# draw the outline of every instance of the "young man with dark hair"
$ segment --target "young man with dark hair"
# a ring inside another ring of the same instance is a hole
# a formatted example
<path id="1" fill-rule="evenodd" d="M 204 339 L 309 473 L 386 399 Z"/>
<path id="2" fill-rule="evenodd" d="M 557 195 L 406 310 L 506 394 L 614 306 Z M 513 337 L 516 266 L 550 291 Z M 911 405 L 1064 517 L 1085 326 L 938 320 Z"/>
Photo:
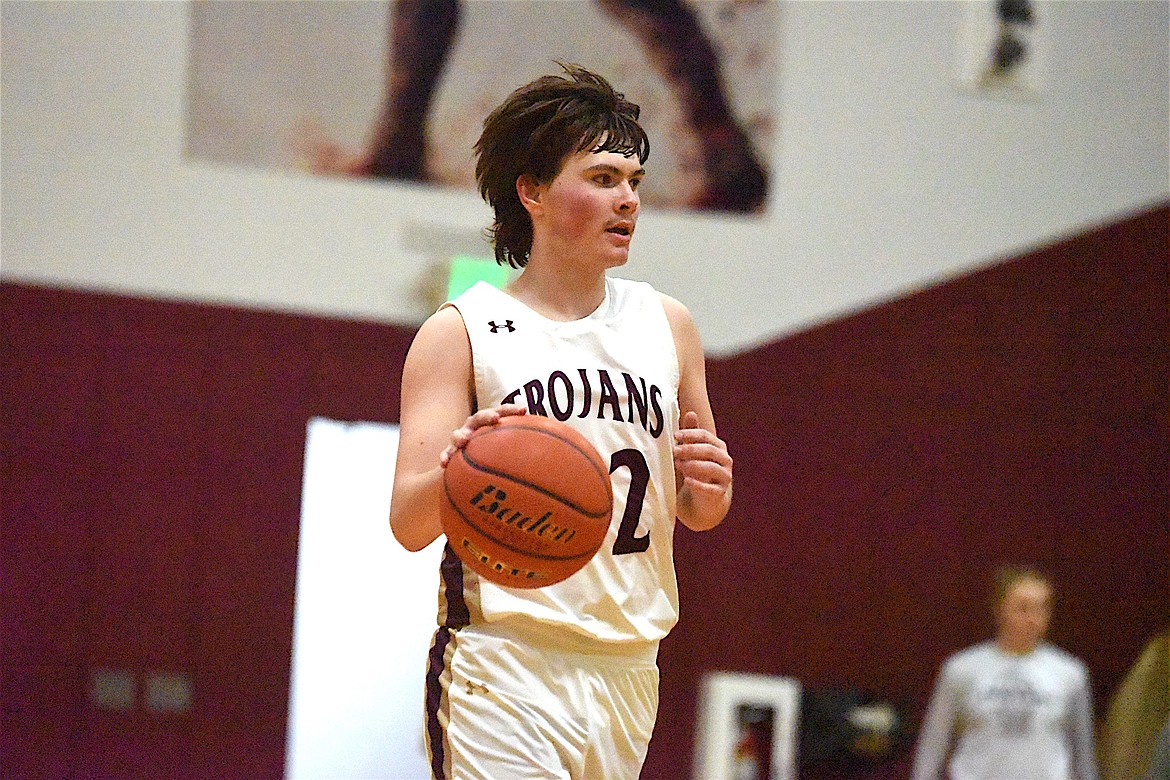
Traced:
<path id="1" fill-rule="evenodd" d="M 515 91 L 486 120 L 478 144 L 477 181 L 496 216 L 491 231 L 498 261 L 524 270 L 504 291 L 481 283 L 437 311 L 419 330 L 403 369 L 400 441 L 390 519 L 395 537 L 408 549 L 421 549 L 441 535 L 442 469 L 476 429 L 512 414 L 539 413 L 562 420 L 586 435 L 609 465 L 615 500 L 610 529 L 600 551 L 583 569 L 561 583 L 529 591 L 500 587 L 478 577 L 447 548 L 441 566 L 440 611 L 427 680 L 427 740 L 433 775 L 438 778 L 637 778 L 658 711 L 657 647 L 677 620 L 678 604 L 672 549 L 675 519 L 697 532 L 715 527 L 726 516 L 731 500 L 732 460 L 717 433 L 706 387 L 703 347 L 689 312 L 682 304 L 642 283 L 610 278 L 607 271 L 625 264 L 639 214 L 638 191 L 650 145 L 638 121 L 639 109 L 600 77 L 576 66 L 563 66 L 563 74 L 542 77 Z"/>

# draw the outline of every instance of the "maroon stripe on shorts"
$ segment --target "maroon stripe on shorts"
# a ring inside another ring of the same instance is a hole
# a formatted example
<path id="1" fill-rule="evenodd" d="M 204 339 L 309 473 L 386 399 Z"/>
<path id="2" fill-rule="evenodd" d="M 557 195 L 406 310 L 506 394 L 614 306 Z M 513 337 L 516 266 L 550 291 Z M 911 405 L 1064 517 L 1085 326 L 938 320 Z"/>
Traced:
<path id="1" fill-rule="evenodd" d="M 448 542 L 445 546 L 440 566 L 440 575 L 444 586 L 446 602 L 446 614 L 442 624 L 447 627 L 457 629 L 468 625 L 470 621 L 469 609 L 465 599 L 462 561 Z"/>
<path id="2" fill-rule="evenodd" d="M 444 731 L 439 720 L 439 713 L 443 698 L 442 677 L 445 670 L 445 653 L 453 633 L 448 627 L 441 627 L 436 631 L 430 653 L 425 688 L 426 724 L 430 748 L 431 770 L 433 780 L 447 780 L 443 770 L 446 762 L 445 750 L 446 746 Z"/>

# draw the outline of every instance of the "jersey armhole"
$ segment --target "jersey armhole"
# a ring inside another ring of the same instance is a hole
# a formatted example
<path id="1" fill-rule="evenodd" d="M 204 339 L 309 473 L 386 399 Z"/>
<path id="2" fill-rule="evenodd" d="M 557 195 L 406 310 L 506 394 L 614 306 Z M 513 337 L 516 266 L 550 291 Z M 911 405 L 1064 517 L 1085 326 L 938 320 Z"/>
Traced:
<path id="1" fill-rule="evenodd" d="M 671 320 L 661 293 L 650 286 L 653 305 L 659 313 L 665 326 L 670 353 L 673 357 L 672 366 L 673 380 L 677 389 L 681 381 L 681 366 L 677 341 Z"/>

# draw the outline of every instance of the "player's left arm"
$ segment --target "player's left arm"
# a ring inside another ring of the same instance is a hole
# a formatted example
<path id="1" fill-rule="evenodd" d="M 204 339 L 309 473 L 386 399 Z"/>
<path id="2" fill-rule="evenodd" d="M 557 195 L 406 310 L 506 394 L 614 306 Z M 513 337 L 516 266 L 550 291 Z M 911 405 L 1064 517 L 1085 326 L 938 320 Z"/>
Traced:
<path id="1" fill-rule="evenodd" d="M 708 530 L 718 525 L 728 513 L 732 496 L 732 475 L 733 461 L 723 440 L 718 437 L 706 386 L 705 357 L 699 334 L 689 310 L 675 299 L 662 294 L 662 300 L 675 342 L 680 374 L 678 396 L 680 411 L 680 428 L 675 434 L 674 458 L 678 496 L 676 511 L 678 519 L 690 529 L 698 531 Z"/>

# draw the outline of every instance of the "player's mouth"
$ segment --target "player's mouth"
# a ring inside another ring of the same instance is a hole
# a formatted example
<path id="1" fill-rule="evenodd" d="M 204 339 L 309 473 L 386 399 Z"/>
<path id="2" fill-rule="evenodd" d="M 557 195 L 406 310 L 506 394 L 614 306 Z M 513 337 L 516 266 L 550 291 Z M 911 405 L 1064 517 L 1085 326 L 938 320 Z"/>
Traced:
<path id="1" fill-rule="evenodd" d="M 632 235 L 634 231 L 634 222 L 629 220 L 624 220 L 612 223 L 607 226 L 605 232 L 614 235 L 623 237 L 628 240 Z"/>

